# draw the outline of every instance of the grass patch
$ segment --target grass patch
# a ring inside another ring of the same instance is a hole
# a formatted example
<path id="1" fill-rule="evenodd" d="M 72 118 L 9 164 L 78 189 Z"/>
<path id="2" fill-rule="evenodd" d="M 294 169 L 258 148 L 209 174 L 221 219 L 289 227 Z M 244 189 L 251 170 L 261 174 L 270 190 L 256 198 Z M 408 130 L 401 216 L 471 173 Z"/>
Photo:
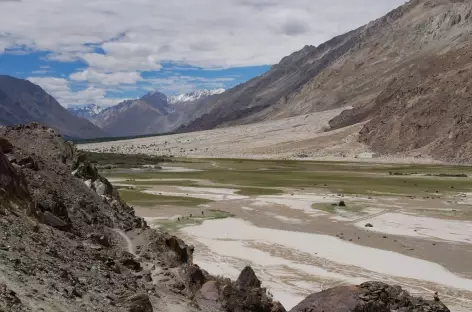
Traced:
<path id="1" fill-rule="evenodd" d="M 172 162 L 171 158 L 163 156 L 153 156 L 138 154 L 127 154 L 105 153 L 101 153 L 81 151 L 79 156 L 86 159 L 100 169 L 127 168 L 139 167 L 147 165 L 157 165 L 164 162 Z"/>
<path id="2" fill-rule="evenodd" d="M 314 203 L 313 205 L 312 203 L 312 208 L 316 210 L 320 210 L 331 214 L 336 214 L 338 206 L 337 205 L 337 204 L 316 203 Z"/>
<path id="3" fill-rule="evenodd" d="M 137 181 L 132 179 L 128 179 L 121 182 L 119 183 L 122 183 L 137 186 L 160 186 L 164 185 L 171 186 L 181 186 L 198 187 L 199 185 L 196 181 L 186 180 L 154 180 L 144 181 L 146 180 Z"/>
<path id="4" fill-rule="evenodd" d="M 129 204 L 139 206 L 150 207 L 162 205 L 182 206 L 187 207 L 196 207 L 203 204 L 207 204 L 213 201 L 205 199 L 190 197 L 186 197 L 158 195 L 152 194 L 144 193 L 138 190 L 120 189 L 119 192 L 121 198 Z"/>
<path id="5" fill-rule="evenodd" d="M 238 188 L 239 190 L 235 193 L 239 195 L 247 196 L 251 196 L 270 195 L 276 195 L 283 194 L 284 192 L 278 189 L 264 188 L 251 188 L 246 187 L 242 188 Z"/>
<path id="6" fill-rule="evenodd" d="M 444 177 L 462 178 L 466 178 L 469 176 L 467 175 L 462 173 L 460 174 L 452 174 L 444 173 L 441 173 L 437 174 L 427 174 L 427 176 Z"/>
<path id="7" fill-rule="evenodd" d="M 278 189 L 266 188 L 243 187 L 219 185 L 212 185 L 208 186 L 204 185 L 201 185 L 195 181 L 189 180 L 151 180 L 147 181 L 143 180 L 137 181 L 133 179 L 127 179 L 121 183 L 137 186 L 135 187 L 146 186 L 159 186 L 163 185 L 170 186 L 180 186 L 197 187 L 208 188 L 206 187 L 215 188 L 234 188 L 239 190 L 234 193 L 240 195 L 247 196 L 270 195 L 274 195 L 283 194 L 284 192 Z M 126 178 L 121 177 L 125 180 Z"/>
<path id="8" fill-rule="evenodd" d="M 176 231 L 179 229 L 187 226 L 198 225 L 202 224 L 206 220 L 213 220 L 229 218 L 235 216 L 232 214 L 224 211 L 216 210 L 210 210 L 205 213 L 205 216 L 183 217 L 178 220 L 173 220 L 163 221 L 159 222 L 160 228 L 163 230 L 171 233 Z"/>
<path id="9" fill-rule="evenodd" d="M 231 188 L 235 185 L 241 186 L 238 194 L 247 195 L 269 195 L 282 193 L 276 189 L 285 187 L 300 188 L 311 188 L 324 189 L 330 192 L 350 194 L 402 196 L 413 195 L 426 196 L 437 191 L 443 193 L 454 193 L 472 190 L 472 179 L 453 180 L 451 176 L 457 177 L 470 176 L 472 171 L 470 166 L 409 165 L 337 162 L 323 162 L 280 160 L 193 159 L 180 159 L 173 162 L 177 166 L 181 161 L 183 167 L 204 170 L 193 172 L 174 172 L 154 170 L 147 170 L 138 172 L 129 170 L 108 170 L 103 173 L 108 177 L 117 177 L 129 179 L 182 179 L 187 181 L 163 181 L 155 182 L 150 180 L 148 184 L 167 185 L 198 186 L 190 179 L 207 180 Z M 147 185 L 148 182 L 136 182 L 136 184 Z M 424 176 L 429 174 L 436 176 L 429 178 Z"/>

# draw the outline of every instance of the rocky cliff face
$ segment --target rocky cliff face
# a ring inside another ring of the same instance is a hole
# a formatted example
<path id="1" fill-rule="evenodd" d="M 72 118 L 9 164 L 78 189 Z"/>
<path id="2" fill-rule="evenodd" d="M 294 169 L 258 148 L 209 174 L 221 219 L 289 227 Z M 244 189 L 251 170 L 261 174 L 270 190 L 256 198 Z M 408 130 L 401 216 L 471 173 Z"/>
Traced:
<path id="1" fill-rule="evenodd" d="M 18 79 L 8 76 L 0 76 L 0 125 L 14 125 L 35 122 L 39 122 L 47 125 L 57 130 L 63 135 L 76 138 L 93 138 L 107 136 L 104 132 L 87 120 L 78 117 L 73 115 L 64 108 L 51 96 L 40 87 L 26 80 Z"/>
<path id="2" fill-rule="evenodd" d="M 326 311 L 333 312 L 389 312 L 393 311 L 410 312 L 447 312 L 450 310 L 442 304 L 436 296 L 437 301 L 428 301 L 410 296 L 409 293 L 398 286 L 390 286 L 386 284 L 378 282 L 369 282 L 356 286 L 343 286 L 330 289 L 309 296 L 289 312 L 322 312 Z"/>
<path id="3" fill-rule="evenodd" d="M 134 210 L 121 200 L 117 191 L 71 144 L 66 142 L 53 129 L 37 124 L 23 126 L 0 128 L 0 310 L 13 312 L 26 311 L 130 311 L 137 312 L 178 310 L 183 312 L 204 311 L 264 311 L 271 312 L 284 311 L 283 307 L 273 301 L 259 285 L 252 283 L 238 283 L 212 276 L 193 263 L 193 248 L 176 237 L 148 228 L 144 220 L 134 215 Z M 203 285 L 212 281 L 219 284 L 216 297 L 209 301 L 202 299 L 201 290 Z M 128 235 L 137 238 L 131 249 L 127 244 Z"/>

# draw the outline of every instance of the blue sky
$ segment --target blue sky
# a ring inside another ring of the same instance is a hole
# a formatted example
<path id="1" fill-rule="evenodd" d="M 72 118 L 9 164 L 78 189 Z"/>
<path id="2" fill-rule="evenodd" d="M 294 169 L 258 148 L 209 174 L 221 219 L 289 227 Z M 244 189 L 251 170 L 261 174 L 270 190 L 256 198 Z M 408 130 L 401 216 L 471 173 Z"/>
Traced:
<path id="1" fill-rule="evenodd" d="M 143 80 L 128 84 L 124 84 L 107 87 L 106 97 L 120 101 L 124 98 L 137 98 L 150 91 L 158 90 L 168 95 L 178 94 L 200 89 L 228 89 L 266 72 L 271 67 L 267 65 L 208 69 L 177 63 L 161 63 L 162 68 L 157 71 L 140 71 Z M 86 70 L 88 66 L 84 61 L 79 60 L 63 62 L 49 59 L 50 52 L 30 52 L 18 50 L 6 51 L 0 55 L 0 73 L 20 78 L 33 80 L 38 79 L 34 82 L 40 82 L 42 78 L 49 77 L 61 78 L 69 80 L 68 84 L 72 92 L 77 92 L 88 88 L 87 81 L 70 81 L 70 75 Z M 72 102 L 60 103 L 65 106 L 85 103 Z"/>
<path id="2" fill-rule="evenodd" d="M 282 58 L 308 44 L 318 45 L 335 36 L 353 29 L 381 16 L 406 1 L 402 0 L 378 1 L 374 0 L 197 0 L 154 1 L 142 0 L 0 0 L 0 73 L 27 79 L 41 86 L 65 106 L 93 103 L 104 106 L 114 105 L 124 99 L 137 98 L 150 91 L 158 90 L 169 95 L 201 89 L 230 88 L 265 72 Z"/>

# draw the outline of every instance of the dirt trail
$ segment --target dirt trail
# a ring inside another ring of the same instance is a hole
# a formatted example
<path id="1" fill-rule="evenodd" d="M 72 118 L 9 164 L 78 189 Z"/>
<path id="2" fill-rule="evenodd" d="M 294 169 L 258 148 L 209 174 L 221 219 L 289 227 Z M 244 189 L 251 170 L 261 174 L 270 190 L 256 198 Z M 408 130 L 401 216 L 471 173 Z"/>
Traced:
<path id="1" fill-rule="evenodd" d="M 127 246 L 127 251 L 133 255 L 137 257 L 137 254 L 135 253 L 135 249 L 132 241 L 125 232 L 119 229 L 113 229 L 113 231 L 120 235 L 125 241 Z"/>

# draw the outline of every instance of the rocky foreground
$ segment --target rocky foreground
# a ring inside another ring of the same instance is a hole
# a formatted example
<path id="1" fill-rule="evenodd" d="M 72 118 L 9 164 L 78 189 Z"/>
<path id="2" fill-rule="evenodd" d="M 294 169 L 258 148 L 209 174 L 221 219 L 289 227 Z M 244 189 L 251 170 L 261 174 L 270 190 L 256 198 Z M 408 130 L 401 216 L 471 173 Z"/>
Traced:
<path id="1" fill-rule="evenodd" d="M 117 191 L 70 143 L 64 141 L 55 131 L 37 124 L 24 126 L 0 128 L 0 312 L 45 311 L 121 311 L 138 312 L 161 311 L 236 311 L 281 312 L 285 310 L 281 304 L 273 300 L 250 267 L 245 267 L 237 281 L 210 275 L 192 262 L 193 248 L 178 238 L 149 228 L 144 220 L 136 216 L 133 209 L 121 200 Z M 413 297 L 399 287 L 370 281 L 359 286 L 342 286 L 311 295 L 291 310 L 295 312 L 345 312 L 432 311 L 443 312 L 450 311 L 438 300 L 428 301 Z M 133 237 L 132 245 L 125 239 L 129 236 Z"/>

